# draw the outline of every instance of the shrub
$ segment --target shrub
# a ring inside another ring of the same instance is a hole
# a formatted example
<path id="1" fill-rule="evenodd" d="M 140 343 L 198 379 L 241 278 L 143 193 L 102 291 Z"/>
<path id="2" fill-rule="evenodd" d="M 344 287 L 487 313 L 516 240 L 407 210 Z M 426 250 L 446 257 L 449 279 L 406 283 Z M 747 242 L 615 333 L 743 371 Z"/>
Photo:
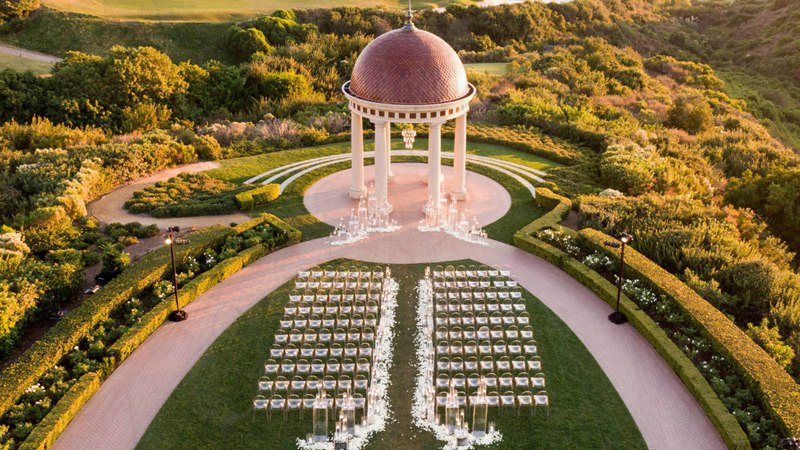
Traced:
<path id="1" fill-rule="evenodd" d="M 675 100 L 675 102 L 668 112 L 668 119 L 667 124 L 673 127 L 682 129 L 692 134 L 698 134 L 710 128 L 713 124 L 713 116 L 711 108 L 705 98 L 698 96 L 681 96 Z"/>
<path id="2" fill-rule="evenodd" d="M 280 193 L 280 186 L 274 183 L 266 185 L 240 193 L 235 196 L 236 201 L 241 209 L 245 211 L 251 210 L 255 207 L 268 203 L 277 199 Z"/>
<path id="3" fill-rule="evenodd" d="M 197 154 L 200 159 L 212 161 L 220 159 L 222 156 L 222 149 L 219 143 L 211 136 L 205 135 L 207 136 L 199 136 L 194 140 L 193 145 Z"/>
<path id="4" fill-rule="evenodd" d="M 777 327 L 770 327 L 768 319 L 764 318 L 759 325 L 748 324 L 747 331 L 747 335 L 763 348 L 778 364 L 784 367 L 788 367 L 793 361 L 795 353 L 792 347 L 783 342 Z"/>

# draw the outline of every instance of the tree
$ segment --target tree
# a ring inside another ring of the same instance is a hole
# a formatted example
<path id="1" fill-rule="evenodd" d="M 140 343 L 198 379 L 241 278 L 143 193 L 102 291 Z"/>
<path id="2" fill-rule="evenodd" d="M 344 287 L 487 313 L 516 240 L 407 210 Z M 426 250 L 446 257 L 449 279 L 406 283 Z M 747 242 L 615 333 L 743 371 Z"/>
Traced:
<path id="1" fill-rule="evenodd" d="M 31 12 L 39 8 L 40 4 L 39 0 L 4 0 L 0 2 L 0 25 L 10 20 L 26 18 Z"/>

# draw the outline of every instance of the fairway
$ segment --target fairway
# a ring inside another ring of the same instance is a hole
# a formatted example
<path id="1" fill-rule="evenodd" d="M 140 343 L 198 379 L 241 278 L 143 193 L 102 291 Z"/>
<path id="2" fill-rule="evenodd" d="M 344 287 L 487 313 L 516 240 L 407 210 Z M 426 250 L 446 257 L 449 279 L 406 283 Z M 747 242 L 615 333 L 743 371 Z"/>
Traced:
<path id="1" fill-rule="evenodd" d="M 253 0 L 223 0 L 219 1 L 199 0 L 173 0 L 169 1 L 151 0 L 44 0 L 43 5 L 57 10 L 87 14 L 101 17 L 128 20 L 185 21 L 197 21 L 208 22 L 237 20 L 262 13 L 269 13 L 278 9 L 313 8 L 326 8 L 350 6 L 365 7 L 373 6 L 400 10 L 405 8 L 408 3 L 401 0 L 372 0 L 366 1 L 308 0 L 303 2 L 288 0 L 257 1 Z M 439 6 L 433 2 L 414 0 L 411 6 L 415 9 L 424 9 Z"/>

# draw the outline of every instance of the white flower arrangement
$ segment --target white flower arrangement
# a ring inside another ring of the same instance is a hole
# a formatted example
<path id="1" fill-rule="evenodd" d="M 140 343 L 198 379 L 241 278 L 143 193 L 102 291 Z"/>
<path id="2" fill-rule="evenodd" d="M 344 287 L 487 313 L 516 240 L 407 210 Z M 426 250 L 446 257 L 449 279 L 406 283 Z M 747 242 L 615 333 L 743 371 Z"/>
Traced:
<path id="1" fill-rule="evenodd" d="M 546 228 L 537 232 L 534 236 L 549 243 L 553 244 L 562 249 L 567 253 L 574 256 L 578 255 L 581 250 L 579 246 L 574 243 L 574 239 L 561 231 L 550 228 Z"/>
<path id="2" fill-rule="evenodd" d="M 388 393 L 388 388 L 390 384 L 390 377 L 389 370 L 392 364 L 394 347 L 393 343 L 394 329 L 396 318 L 397 295 L 399 290 L 399 284 L 393 278 L 389 278 L 385 287 L 386 293 L 384 300 L 385 308 L 382 313 L 379 326 L 383 329 L 380 336 L 380 340 L 375 343 L 374 353 L 376 357 L 374 364 L 373 377 L 370 383 L 376 390 L 376 401 L 374 405 L 370 405 L 371 414 L 375 420 L 367 426 L 356 426 L 354 435 L 349 438 L 348 445 L 348 450 L 359 450 L 367 444 L 370 436 L 384 430 L 386 424 L 391 417 L 391 410 Z M 297 444 L 299 450 L 334 450 L 334 442 L 310 443 L 298 437 Z"/>
<path id="3" fill-rule="evenodd" d="M 426 402 L 426 388 L 432 380 L 427 379 L 426 374 L 433 373 L 433 362 L 426 349 L 431 343 L 431 338 L 426 331 L 429 316 L 433 307 L 433 291 L 431 279 L 427 277 L 419 281 L 416 289 L 418 298 L 416 322 L 417 322 L 417 332 L 415 338 L 415 343 L 417 358 L 417 375 L 412 406 L 412 415 L 415 425 L 421 429 L 431 431 L 439 441 L 444 441 L 443 450 L 469 450 L 479 446 L 492 445 L 502 440 L 502 435 L 497 429 L 481 437 L 477 438 L 470 434 L 468 444 L 459 446 L 455 435 L 450 434 L 446 426 L 442 424 L 438 425 L 431 423 L 426 416 L 428 409 Z"/>

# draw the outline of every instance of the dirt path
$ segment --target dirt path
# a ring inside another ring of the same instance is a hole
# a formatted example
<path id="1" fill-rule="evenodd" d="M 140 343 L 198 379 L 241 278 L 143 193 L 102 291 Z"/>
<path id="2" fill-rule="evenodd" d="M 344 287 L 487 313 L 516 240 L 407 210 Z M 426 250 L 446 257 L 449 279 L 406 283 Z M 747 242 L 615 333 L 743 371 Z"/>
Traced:
<path id="1" fill-rule="evenodd" d="M 37 61 L 52 63 L 56 63 L 61 61 L 64 59 L 59 57 L 38 52 L 16 47 L 4 44 L 0 44 L 0 53 L 13 56 L 17 56 Z"/>

